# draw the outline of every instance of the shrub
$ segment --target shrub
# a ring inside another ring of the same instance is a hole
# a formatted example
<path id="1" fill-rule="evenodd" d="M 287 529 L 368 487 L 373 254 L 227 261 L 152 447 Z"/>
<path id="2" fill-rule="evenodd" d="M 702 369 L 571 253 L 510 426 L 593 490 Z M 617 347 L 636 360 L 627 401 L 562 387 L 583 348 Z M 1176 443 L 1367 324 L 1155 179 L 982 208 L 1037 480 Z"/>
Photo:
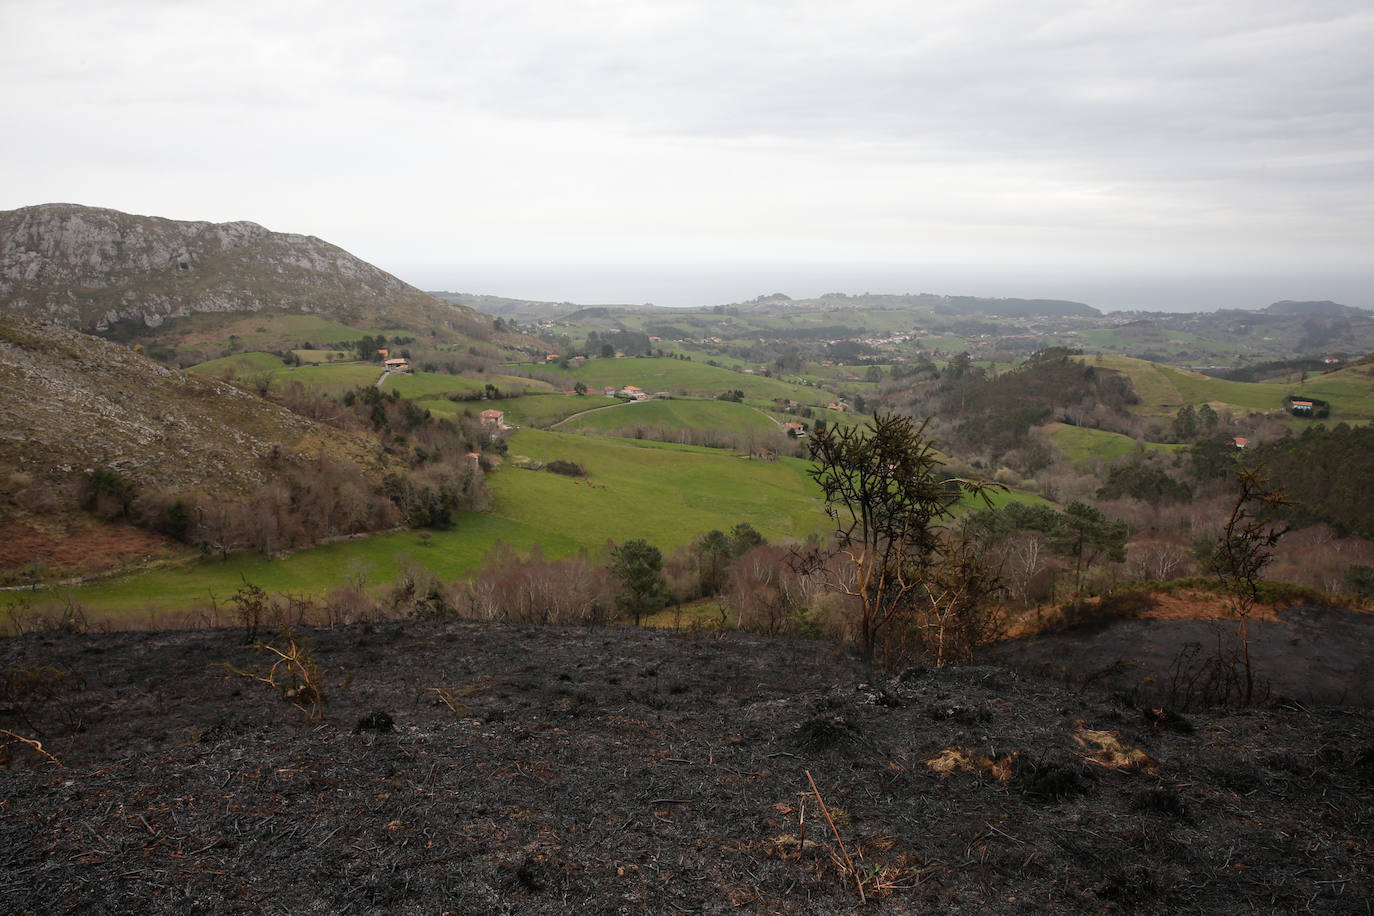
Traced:
<path id="1" fill-rule="evenodd" d="M 596 625 L 606 621 L 613 602 L 613 586 L 607 570 L 592 565 L 585 555 L 553 561 L 546 561 L 537 545 L 525 559 L 499 543 L 484 559 L 481 569 L 456 591 L 451 600 L 455 612 L 466 618 L 531 623 Z"/>
<path id="2" fill-rule="evenodd" d="M 573 477 L 586 477 L 587 473 L 583 467 L 575 462 L 557 459 L 547 463 L 543 469 L 561 475 Z"/>

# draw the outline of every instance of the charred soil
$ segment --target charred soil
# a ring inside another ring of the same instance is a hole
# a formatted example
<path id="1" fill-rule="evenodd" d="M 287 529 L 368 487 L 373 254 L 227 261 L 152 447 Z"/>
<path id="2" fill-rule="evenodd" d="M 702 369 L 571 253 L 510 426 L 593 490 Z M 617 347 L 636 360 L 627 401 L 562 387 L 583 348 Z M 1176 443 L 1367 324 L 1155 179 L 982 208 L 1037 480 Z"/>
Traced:
<path id="1" fill-rule="evenodd" d="M 4 675 L 0 727 L 41 741 L 62 767 L 11 741 L 0 810 L 0 910 L 7 912 L 785 913 L 874 912 L 1364 912 L 1374 881 L 1374 721 L 1366 710 L 1291 705 L 1180 714 L 989 667 L 876 674 L 827 644 L 716 633 L 514 627 L 460 622 L 391 622 L 303 632 L 325 696 L 322 719 L 311 719 L 305 693 L 289 697 L 222 667 L 266 666 L 272 659 L 245 646 L 241 630 L 92 634 L 38 633 L 0 641 Z"/>

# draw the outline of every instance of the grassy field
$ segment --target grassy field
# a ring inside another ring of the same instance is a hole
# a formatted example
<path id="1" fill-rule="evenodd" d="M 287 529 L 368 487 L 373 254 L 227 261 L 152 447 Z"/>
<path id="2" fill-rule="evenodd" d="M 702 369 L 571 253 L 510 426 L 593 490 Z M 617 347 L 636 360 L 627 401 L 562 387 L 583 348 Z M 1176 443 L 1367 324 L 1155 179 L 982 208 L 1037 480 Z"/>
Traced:
<path id="1" fill-rule="evenodd" d="M 613 403 L 602 397 L 557 394 L 531 394 L 516 398 L 463 402 L 453 402 L 440 398 L 421 398 L 416 402 L 440 416 L 452 416 L 466 411 L 479 412 L 486 409 L 497 409 L 504 412 L 506 424 L 513 426 L 543 428 L 578 412 Z"/>
<path id="2" fill-rule="evenodd" d="M 489 383 L 505 391 L 524 390 L 549 392 L 555 389 L 547 382 L 515 376 L 496 374 L 483 374 L 475 377 L 459 376 L 437 373 L 418 372 L 410 375 L 389 375 L 382 386 L 385 390 L 397 390 L 402 397 L 413 399 L 440 396 L 453 392 L 480 391 Z M 488 405 L 504 409 L 501 404 Z"/>
<path id="3" fill-rule="evenodd" d="M 354 351 L 314 349 L 292 349 L 292 354 L 303 364 L 314 365 L 354 359 L 355 355 Z"/>
<path id="4" fill-rule="evenodd" d="M 707 365 L 703 362 L 672 359 L 628 358 L 590 360 L 576 372 L 576 377 L 592 389 L 613 385 L 618 387 L 634 385 L 652 394 L 659 391 L 708 397 L 736 389 L 743 391 L 747 398 L 758 401 L 770 401 L 777 398 L 792 399 L 807 403 L 825 402 L 830 396 L 816 389 L 785 382 L 760 375 L 752 375 Z"/>
<path id="5" fill-rule="evenodd" d="M 727 401 L 683 399 L 659 400 L 655 399 L 577 415 L 561 425 L 560 431 L 613 431 L 631 426 L 648 427 L 662 427 L 675 430 L 686 429 L 719 429 L 745 433 L 751 430 L 772 431 L 777 429 L 777 424 L 772 419 L 750 406 Z"/>
<path id="6" fill-rule="evenodd" d="M 235 555 L 226 560 L 204 559 L 183 567 L 172 567 L 95 582 L 58 593 L 79 603 L 92 618 L 150 619 L 154 616 L 203 610 L 218 602 L 221 608 L 246 579 L 273 593 L 318 599 L 330 590 L 360 580 L 373 592 L 393 582 L 401 571 L 411 565 L 425 568 L 446 579 L 458 578 L 481 563 L 482 557 L 499 540 L 522 551 L 539 542 L 551 555 L 575 553 L 578 545 L 562 536 L 515 523 L 496 515 L 468 513 L 460 516 L 453 530 L 431 532 L 403 531 L 344 541 L 301 551 L 282 559 L 253 554 Z"/>
<path id="7" fill-rule="evenodd" d="M 1228 408 L 1236 412 L 1261 412 L 1282 410 L 1285 395 L 1300 393 L 1330 401 L 1332 408 L 1331 422 L 1374 420 L 1374 387 L 1370 366 L 1348 367 L 1337 372 L 1311 377 L 1299 387 L 1275 382 L 1235 382 L 1135 359 L 1114 356 L 1084 357 L 1086 364 L 1120 371 L 1129 376 L 1141 403 L 1135 410 L 1140 413 L 1163 418 L 1173 416 L 1185 403 L 1197 406 L 1207 402 L 1217 411 Z"/>
<path id="8" fill-rule="evenodd" d="M 264 372 L 270 373 L 275 385 L 298 381 L 309 389 L 336 394 L 357 387 L 376 383 L 382 376 L 382 368 L 379 364 L 354 361 L 342 362 L 316 362 L 296 367 L 286 366 L 281 359 L 270 353 L 250 352 L 208 361 L 194 366 L 190 371 L 209 377 L 220 377 L 229 369 L 241 378 Z M 552 391 L 554 387 L 548 382 L 504 374 L 488 374 L 472 377 L 435 373 L 416 372 L 412 374 L 393 374 L 388 376 L 382 386 L 386 391 L 396 390 L 403 397 L 419 400 L 441 398 L 449 393 L 479 391 L 492 384 L 503 390 Z M 319 354 L 332 351 L 301 351 Z"/>
<path id="9" fill-rule="evenodd" d="M 1097 460 L 1108 461 L 1137 452 L 1136 440 L 1124 435 L 1104 430 L 1071 426 L 1063 423 L 1054 423 L 1047 426 L 1052 440 L 1072 463 L 1081 464 Z M 1145 443 L 1146 450 L 1175 451 L 1188 447 L 1182 444 Z"/>
<path id="10" fill-rule="evenodd" d="M 768 538 L 803 537 L 823 526 L 825 519 L 816 493 L 800 460 L 757 461 L 715 450 L 628 440 L 604 439 L 535 430 L 521 430 L 510 437 L 510 452 L 545 462 L 560 459 L 578 462 L 589 472 L 586 482 L 547 473 L 503 469 L 488 481 L 497 500 L 497 512 L 507 518 L 585 538 L 586 546 L 597 546 L 607 538 L 618 540 L 642 536 L 663 547 L 685 543 L 700 532 L 748 521 Z"/>
<path id="11" fill-rule="evenodd" d="M 355 362 L 293 367 L 282 367 L 273 373 L 273 385 L 284 385 L 294 381 L 299 382 L 307 389 L 336 395 L 357 387 L 375 384 L 381 375 L 381 367 L 372 364 Z"/>
<path id="12" fill-rule="evenodd" d="M 558 458 L 580 462 L 590 473 L 586 481 L 505 465 L 487 478 L 495 502 L 491 514 L 461 516 L 453 531 L 406 531 L 334 543 L 277 559 L 248 554 L 96 582 L 66 592 L 94 618 L 121 617 L 137 620 L 225 602 L 246 579 L 270 591 L 315 598 L 362 576 L 373 590 L 392 583 L 400 571 L 413 563 L 451 581 L 476 568 L 498 539 L 522 552 L 538 542 L 550 557 L 571 555 L 583 547 L 598 552 L 607 542 L 643 537 L 668 552 L 711 528 L 725 530 L 745 520 L 770 539 L 803 538 L 827 525 L 818 497 L 805 472 L 806 462 L 788 459 L 771 462 L 744 459 L 714 450 L 521 429 L 510 437 L 510 451 L 546 462 Z"/>
<path id="13" fill-rule="evenodd" d="M 230 373 L 242 378 L 259 373 L 272 373 L 287 368 L 281 358 L 270 353 L 262 352 L 245 352 L 204 362 L 192 367 L 187 371 L 206 377 L 220 378 Z"/>

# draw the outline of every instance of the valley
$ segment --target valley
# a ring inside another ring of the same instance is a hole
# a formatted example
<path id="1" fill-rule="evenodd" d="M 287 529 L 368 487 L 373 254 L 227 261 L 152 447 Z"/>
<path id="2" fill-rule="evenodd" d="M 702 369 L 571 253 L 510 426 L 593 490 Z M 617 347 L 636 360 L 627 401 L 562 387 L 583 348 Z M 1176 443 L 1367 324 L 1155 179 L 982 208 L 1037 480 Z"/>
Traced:
<path id="1" fill-rule="evenodd" d="M 1374 614 L 1374 314 L 1326 303 L 1279 303 L 1241 315 L 1103 315 L 1084 303 L 933 295 L 784 297 L 690 309 L 540 303 L 417 291 L 314 238 L 234 228 L 40 207 L 0 221 L 0 553 L 0 740 L 9 856 L 0 898 L 20 912 L 59 898 L 92 908 L 161 898 L 171 868 L 183 895 L 212 909 L 273 909 L 278 881 L 315 909 L 437 909 L 455 898 L 511 913 L 640 908 L 799 912 L 1070 909 L 1350 908 L 1367 875 Z"/>
<path id="2" fill-rule="evenodd" d="M 452 293 L 423 294 L 339 256 L 324 265 L 320 240 L 263 230 L 174 223 L 69 207 L 8 214 L 8 268 L 7 401 L 5 420 L 11 473 L 0 508 L 11 535 L 2 570 L 15 620 L 75 610 L 100 625 L 224 620 L 236 591 L 253 582 L 286 604 L 332 607 L 342 590 L 367 607 L 400 613 L 417 580 L 456 608 L 466 580 L 506 553 L 604 568 L 621 544 L 642 539 L 662 553 L 666 577 L 660 599 L 670 608 L 713 599 L 723 582 L 705 583 L 703 538 L 744 524 L 770 545 L 824 544 L 833 527 L 810 477 L 809 438 L 866 424 L 883 411 L 923 418 L 945 474 L 994 484 L 990 506 L 1094 506 L 1129 533 L 1066 591 L 1066 559 L 1049 531 L 1024 530 L 990 548 L 1014 594 L 1009 615 L 1140 580 L 1207 574 L 1202 548 L 1224 515 L 1228 477 L 1248 459 L 1315 425 L 1293 407 L 1306 398 L 1358 439 L 1374 414 L 1374 314 L 1326 302 L 1281 302 L 1248 313 L 1102 313 L 1083 303 L 959 296 L 838 294 L 798 301 L 780 293 L 694 309 L 540 303 Z M 1268 569 L 1290 585 L 1360 601 L 1372 550 L 1338 508 L 1313 508 Z M 90 289 L 152 302 L 181 302 L 161 313 L 72 311 L 59 288 L 80 274 Z M 124 261 L 108 239 L 130 232 L 151 252 L 213 238 L 220 254 Z M 261 274 L 277 258 L 299 265 L 271 282 L 354 284 L 331 303 L 264 286 Z M 953 507 L 948 529 L 962 532 L 988 506 L 967 500 Z M 108 341 L 29 322 L 36 315 L 100 333 Z M 79 271 L 33 260 L 93 252 Z M 805 598 L 780 623 L 788 631 L 808 614 Z M 183 419 L 176 413 L 198 400 L 212 411 Z M 404 371 L 382 372 L 383 357 L 405 360 Z M 844 624 L 829 611 L 823 629 L 839 635 Z M 54 239 L 16 255 L 35 235 Z M 329 270 L 329 283 L 300 279 Z M 67 359 L 66 382 L 52 374 Z"/>

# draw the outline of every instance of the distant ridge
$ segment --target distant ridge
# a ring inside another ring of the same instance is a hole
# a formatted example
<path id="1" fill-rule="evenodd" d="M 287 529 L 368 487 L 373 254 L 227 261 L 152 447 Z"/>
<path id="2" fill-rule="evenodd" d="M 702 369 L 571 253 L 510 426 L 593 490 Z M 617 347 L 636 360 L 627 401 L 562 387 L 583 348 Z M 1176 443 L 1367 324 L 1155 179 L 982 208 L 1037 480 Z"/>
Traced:
<path id="1" fill-rule="evenodd" d="M 65 203 L 53 203 L 0 212 L 0 313 L 30 317 L 88 331 L 104 331 L 123 321 L 155 328 L 169 319 L 204 312 L 255 312 L 268 308 L 324 315 L 349 325 L 448 328 L 467 334 L 488 324 L 471 309 L 430 296 L 336 246 L 312 236 L 274 232 L 252 222 L 188 222 Z"/>
<path id="2" fill-rule="evenodd" d="M 1293 317 L 1347 317 L 1356 315 L 1367 316 L 1374 315 L 1374 311 L 1339 304 L 1328 300 L 1316 301 L 1304 301 L 1282 300 L 1258 310 L 1266 314 Z"/>

